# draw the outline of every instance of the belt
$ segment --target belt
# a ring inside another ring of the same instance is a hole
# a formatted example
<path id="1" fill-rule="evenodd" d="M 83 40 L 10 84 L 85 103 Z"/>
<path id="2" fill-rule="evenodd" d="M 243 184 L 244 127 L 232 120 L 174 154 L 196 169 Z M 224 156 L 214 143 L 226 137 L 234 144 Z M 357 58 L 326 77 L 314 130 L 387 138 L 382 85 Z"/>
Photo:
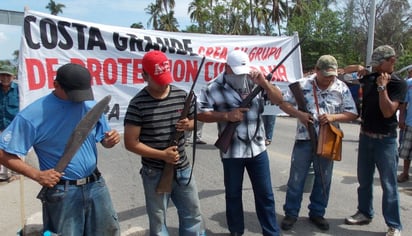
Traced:
<path id="1" fill-rule="evenodd" d="M 90 175 L 84 178 L 76 180 L 61 180 L 56 184 L 61 185 L 74 185 L 79 186 L 94 182 L 100 179 L 101 175 L 101 174 L 96 168 L 95 171 Z"/>
<path id="2" fill-rule="evenodd" d="M 374 133 L 366 131 L 361 130 L 360 133 L 369 137 L 377 139 L 382 139 L 387 137 L 391 137 L 394 135 L 387 133 L 389 134 L 384 134 Z"/>

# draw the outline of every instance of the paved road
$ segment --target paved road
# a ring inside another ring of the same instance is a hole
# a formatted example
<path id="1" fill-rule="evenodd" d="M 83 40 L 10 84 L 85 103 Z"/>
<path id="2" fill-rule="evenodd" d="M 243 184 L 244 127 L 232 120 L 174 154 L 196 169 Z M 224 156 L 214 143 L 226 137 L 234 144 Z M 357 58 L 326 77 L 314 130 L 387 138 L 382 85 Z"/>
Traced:
<path id="1" fill-rule="evenodd" d="M 330 230 L 324 232 L 319 230 L 308 222 L 307 209 L 309 194 L 304 193 L 300 217 L 292 231 L 283 232 L 283 235 L 302 235 L 373 236 L 384 235 L 387 229 L 382 216 L 380 199 L 382 195 L 378 176 L 375 177 L 374 204 L 376 215 L 372 223 L 366 226 L 348 226 L 343 223 L 343 219 L 356 211 L 357 200 L 356 191 L 357 186 L 356 171 L 356 161 L 359 124 L 344 124 L 343 128 L 345 132 L 343 156 L 343 161 L 335 163 L 331 195 L 326 215 L 331 225 Z M 138 172 L 140 165 L 140 158 L 126 151 L 122 143 L 110 151 L 100 149 L 99 166 L 109 186 L 115 207 L 117 209 L 123 232 L 137 227 L 148 228 L 148 222 L 145 210 L 145 204 L 141 181 Z M 208 145 L 198 145 L 194 175 L 197 182 L 201 204 L 208 235 L 228 235 L 225 217 L 224 188 L 222 180 L 222 167 L 218 153 L 213 144 L 216 139 L 216 124 L 205 124 L 204 129 L 204 139 Z M 0 185 L 0 235 L 14 235 L 21 227 L 22 218 L 20 212 L 23 208 L 26 219 L 41 210 L 40 203 L 35 197 L 40 188 L 37 184 L 25 178 L 23 181 L 15 181 L 6 185 Z M 283 218 L 282 206 L 285 199 L 286 182 L 288 177 L 290 156 L 296 124 L 294 118 L 279 117 L 276 121 L 274 140 L 269 147 L 273 188 L 275 193 L 278 222 Z M 245 176 L 244 187 L 244 203 L 246 231 L 244 235 L 261 235 L 254 208 L 254 201 L 250 183 L 247 176 Z M 412 181 L 400 185 L 401 211 L 404 227 L 403 235 L 412 235 L 412 225 L 409 221 L 412 217 Z M 178 224 L 176 210 L 173 205 L 169 208 L 168 221 L 171 235 L 177 235 Z M 20 183 L 24 184 L 23 207 L 20 206 Z M 26 160 L 32 162 L 32 157 Z"/>

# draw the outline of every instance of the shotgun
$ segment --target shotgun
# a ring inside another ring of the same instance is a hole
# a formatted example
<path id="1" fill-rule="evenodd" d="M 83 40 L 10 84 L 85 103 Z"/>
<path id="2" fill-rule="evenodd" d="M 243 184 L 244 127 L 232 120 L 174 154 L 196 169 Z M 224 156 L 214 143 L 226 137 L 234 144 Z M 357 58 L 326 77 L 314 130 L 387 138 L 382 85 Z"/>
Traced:
<path id="1" fill-rule="evenodd" d="M 162 172 L 161 178 L 156 188 L 156 192 L 160 194 L 166 193 L 170 193 L 172 189 L 172 184 L 173 182 L 175 169 L 173 164 L 167 163 L 166 162 L 164 168 Z M 187 117 L 190 110 L 191 103 L 193 102 L 194 92 L 194 88 L 205 60 L 205 57 L 203 57 L 196 76 L 194 81 L 187 96 L 185 101 L 184 108 L 181 114 L 180 119 L 183 119 Z M 184 131 L 176 131 L 173 135 L 169 144 L 169 146 L 177 146 L 180 138 L 183 134 L 184 136 Z"/>
<path id="2" fill-rule="evenodd" d="M 237 127 L 240 123 L 240 121 L 236 121 L 238 122 L 228 122 L 225 128 L 218 138 L 214 145 L 218 148 L 224 153 L 226 153 L 230 145 L 235 131 Z M 263 90 L 262 87 L 258 86 L 241 102 L 239 108 L 247 108 L 249 107 L 252 100 Z M 304 38 L 302 40 L 295 45 L 292 49 L 276 66 L 270 73 L 266 75 L 266 80 L 270 81 L 272 77 L 272 75 L 285 61 L 297 48 L 297 47 L 303 42 Z"/>
<path id="3" fill-rule="evenodd" d="M 298 110 L 308 113 L 310 113 L 307 108 L 303 93 L 301 88 L 299 82 L 295 82 L 288 85 L 296 101 L 298 108 Z M 315 154 L 316 153 L 317 147 L 317 137 L 315 128 L 313 124 L 313 123 L 308 122 L 307 124 L 307 128 L 311 142 L 312 146 L 312 150 Z"/>
<path id="4" fill-rule="evenodd" d="M 299 110 L 308 113 L 310 113 L 307 108 L 303 93 L 299 83 L 298 81 L 293 83 L 289 84 L 289 87 L 292 93 L 293 94 Z M 315 154 L 316 158 L 320 159 L 321 157 L 316 154 L 318 141 L 317 140 L 317 136 L 315 128 L 313 124 L 313 123 L 308 122 L 307 124 L 307 128 L 309 135 L 312 147 L 312 153 Z M 319 162 L 318 160 L 317 165 L 320 171 L 319 172 L 322 185 L 323 192 L 323 196 L 327 199 L 326 188 L 326 183 L 325 178 L 323 174 L 323 168 L 320 160 Z M 312 165 L 313 166 L 315 162 L 313 162 Z"/>

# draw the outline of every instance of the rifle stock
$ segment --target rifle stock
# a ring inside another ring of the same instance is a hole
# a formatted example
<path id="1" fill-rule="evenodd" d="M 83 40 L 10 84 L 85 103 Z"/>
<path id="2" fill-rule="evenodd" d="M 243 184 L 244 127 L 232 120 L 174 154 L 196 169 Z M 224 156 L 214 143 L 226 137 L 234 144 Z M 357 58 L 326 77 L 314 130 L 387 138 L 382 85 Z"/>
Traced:
<path id="1" fill-rule="evenodd" d="M 240 122 L 228 122 L 225 128 L 218 138 L 214 145 L 221 151 L 224 153 L 226 153 L 232 141 L 233 136 L 236 129 Z M 239 108 L 245 108 L 249 107 L 251 102 L 263 89 L 262 87 L 258 86 L 241 102 Z M 306 38 L 304 38 L 296 44 L 292 49 L 276 66 L 268 75 L 265 76 L 266 80 L 270 81 L 272 77 L 272 75 L 286 60 L 297 48 L 304 40 Z"/>
<path id="2" fill-rule="evenodd" d="M 161 178 L 156 188 L 156 192 L 160 194 L 165 193 L 170 193 L 172 189 L 172 187 L 174 176 L 175 168 L 173 164 L 169 163 L 165 163 L 164 169 L 163 169 L 162 173 Z M 202 67 L 205 60 L 205 57 L 203 57 L 196 76 L 188 95 L 185 101 L 184 108 L 181 114 L 180 119 L 183 119 L 187 117 L 189 113 L 190 108 L 194 95 L 194 91 L 193 91 L 198 78 Z M 179 141 L 179 140 L 184 133 L 183 131 L 176 131 L 173 136 L 169 144 L 169 148 L 171 146 L 177 146 Z"/>
<path id="3" fill-rule="evenodd" d="M 295 99 L 299 110 L 304 112 L 309 113 L 308 108 L 307 110 L 306 104 L 302 90 L 300 86 L 299 82 L 295 82 L 288 85 Z M 317 138 L 316 131 L 313 124 L 308 122 L 307 127 L 312 146 L 312 151 L 316 153 L 317 147 Z"/>

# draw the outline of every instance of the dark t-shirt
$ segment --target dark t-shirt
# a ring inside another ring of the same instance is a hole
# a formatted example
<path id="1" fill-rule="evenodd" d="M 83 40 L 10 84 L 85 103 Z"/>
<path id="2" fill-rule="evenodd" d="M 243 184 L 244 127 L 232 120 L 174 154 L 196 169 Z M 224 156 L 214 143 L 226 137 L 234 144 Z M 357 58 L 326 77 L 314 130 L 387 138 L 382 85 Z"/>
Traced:
<path id="1" fill-rule="evenodd" d="M 384 117 L 379 107 L 379 94 L 377 91 L 377 87 L 376 80 L 380 73 L 371 73 L 360 80 L 363 87 L 362 113 L 361 115 L 362 121 L 361 126 L 362 130 L 369 132 L 383 134 L 396 134 L 396 131 L 398 124 L 396 113 L 391 116 L 392 117 L 386 118 Z M 405 80 L 399 78 L 392 73 L 390 82 L 387 85 L 387 90 L 389 98 L 393 101 L 397 101 L 402 103 L 406 95 L 407 87 Z"/>
<path id="2" fill-rule="evenodd" d="M 175 125 L 180 118 L 181 120 L 181 114 L 184 109 L 187 93 L 183 90 L 176 87 L 177 86 L 170 85 L 170 91 L 168 96 L 164 99 L 155 99 L 148 93 L 146 89 L 142 89 L 136 96 L 132 98 L 127 109 L 124 122 L 141 127 L 139 140 L 152 148 L 162 150 L 170 146 L 173 139 L 176 135 Z M 188 166 L 189 162 L 186 154 L 184 145 L 185 141 L 185 137 L 183 135 L 179 137 L 177 145 L 180 157 L 179 163 L 174 166 L 178 169 L 184 168 Z M 165 162 L 159 159 L 156 159 L 142 156 L 142 164 L 154 168 L 163 169 Z M 192 103 L 187 117 L 193 117 L 194 113 L 194 103 Z"/>

